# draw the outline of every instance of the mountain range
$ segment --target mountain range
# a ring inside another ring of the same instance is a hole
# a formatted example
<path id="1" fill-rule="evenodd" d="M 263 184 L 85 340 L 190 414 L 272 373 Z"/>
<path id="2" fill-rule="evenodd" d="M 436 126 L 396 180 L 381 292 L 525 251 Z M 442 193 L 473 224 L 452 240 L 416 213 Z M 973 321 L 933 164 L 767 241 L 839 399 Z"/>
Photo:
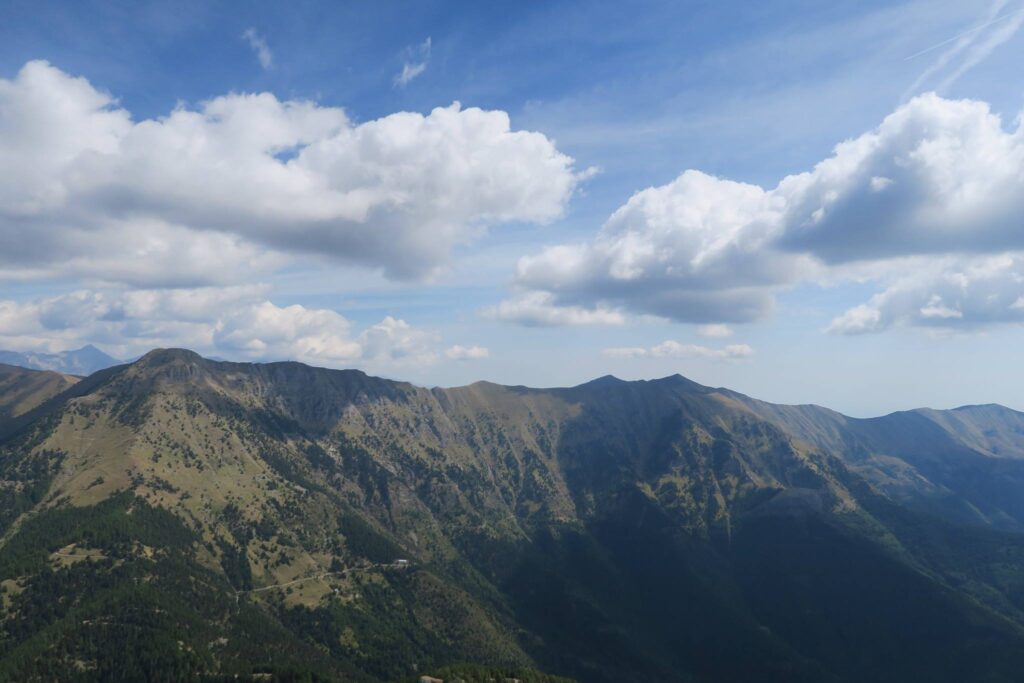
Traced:
<path id="1" fill-rule="evenodd" d="M 346 370 L 327 370 L 290 362 L 263 364 L 216 362 L 184 350 L 156 350 L 136 361 L 80 377 L 0 366 L 0 680 L 227 680 L 232 679 L 404 681 L 428 674 L 448 680 L 707 681 L 1016 681 L 1024 664 L 1024 414 L 996 405 L 904 412 L 856 420 L 818 406 L 779 406 L 675 376 L 631 383 L 607 376 L 570 389 L 537 389 L 480 382 L 466 387 L 429 389 Z"/>
<path id="2" fill-rule="evenodd" d="M 79 349 L 55 353 L 37 352 L 20 352 L 4 350 L 0 350 L 0 364 L 15 366 L 38 370 L 47 370 L 72 375 L 85 376 L 124 362 L 114 358 L 92 345 L 87 345 Z"/>

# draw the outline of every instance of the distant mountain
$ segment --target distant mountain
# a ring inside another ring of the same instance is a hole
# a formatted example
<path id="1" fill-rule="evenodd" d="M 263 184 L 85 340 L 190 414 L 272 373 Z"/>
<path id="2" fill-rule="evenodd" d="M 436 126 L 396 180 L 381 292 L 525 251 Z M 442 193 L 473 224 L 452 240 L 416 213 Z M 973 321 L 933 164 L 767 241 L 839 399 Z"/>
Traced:
<path id="1" fill-rule="evenodd" d="M 210 680 L 269 674 L 280 680 L 404 681 L 429 673 L 439 678 L 549 680 L 538 669 L 584 682 L 640 681 L 1015 681 L 1024 669 L 1024 537 L 1015 498 L 1023 500 L 1021 414 L 997 406 L 903 413 L 861 421 L 815 406 L 778 406 L 676 377 L 630 383 L 608 377 L 572 388 L 542 390 L 485 383 L 431 390 L 350 370 L 325 370 L 294 363 L 218 363 L 184 350 L 159 350 L 35 399 L 18 417 L 0 417 L 0 605 L 0 680 Z"/>
<path id="2" fill-rule="evenodd" d="M 734 401 L 801 440 L 840 456 L 847 466 L 888 497 L 921 512 L 937 515 L 953 522 L 986 525 L 1024 533 L 1024 414 L 999 405 L 967 406 L 951 410 L 923 409 L 897 412 L 882 417 L 863 419 L 851 418 L 818 406 L 781 406 L 760 401 L 726 390 L 713 390 L 727 400 Z"/>
<path id="3" fill-rule="evenodd" d="M 46 370 L 73 375 L 86 376 L 98 371 L 117 365 L 123 362 L 110 356 L 92 345 L 88 345 L 79 349 L 55 353 L 33 352 L 20 352 L 0 350 L 0 363 L 36 370 Z"/>

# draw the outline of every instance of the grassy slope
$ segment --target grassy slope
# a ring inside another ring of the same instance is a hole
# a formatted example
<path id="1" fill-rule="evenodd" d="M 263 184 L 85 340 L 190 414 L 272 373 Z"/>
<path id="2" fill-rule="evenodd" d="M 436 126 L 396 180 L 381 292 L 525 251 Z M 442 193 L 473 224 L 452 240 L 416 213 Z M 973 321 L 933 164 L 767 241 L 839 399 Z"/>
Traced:
<path id="1" fill-rule="evenodd" d="M 841 462 L 820 448 L 795 439 L 735 400 L 677 377 L 646 383 L 597 382 L 573 389 L 540 391 L 486 384 L 432 391 L 346 372 L 319 371 L 296 364 L 248 365 L 213 363 L 184 352 L 161 352 L 105 376 L 4 444 L 0 466 L 9 486 L 3 550 L 38 545 L 29 565 L 2 564 L 7 624 L 18 623 L 26 604 L 85 580 L 99 597 L 70 617 L 45 610 L 0 659 L 9 672 L 60 646 L 44 633 L 76 633 L 58 660 L 85 670 L 109 665 L 112 653 L 96 650 L 97 624 L 138 602 L 187 593 L 175 619 L 194 624 L 184 636 L 167 621 L 147 625 L 171 646 L 151 656 L 199 671 L 233 672 L 257 665 L 296 666 L 304 662 L 322 675 L 390 680 L 459 660 L 522 668 L 537 665 L 588 680 L 883 680 L 889 670 L 945 681 L 950 657 L 971 658 L 993 681 L 1016 665 L 1024 643 L 1016 623 L 1020 562 L 998 563 L 1016 537 L 988 537 L 964 554 L 947 528 L 889 505 Z M 249 631 L 314 648 L 298 663 L 242 645 Z M 124 533 L 119 545 L 103 545 L 75 511 L 102 511 Z M 181 537 L 149 539 L 128 510 L 145 510 L 181 526 Z M 915 641 L 900 661 L 890 642 L 921 617 L 937 620 L 932 638 Z M 149 587 L 148 597 L 122 594 L 125 575 Z M 894 588 L 911 602 L 878 601 L 875 586 Z M 71 561 L 61 553 L 73 546 L 106 559 Z M 413 561 L 409 571 L 382 567 L 400 556 Z M 208 589 L 184 588 L 184 576 L 203 577 Z"/>
<path id="2" fill-rule="evenodd" d="M 78 377 L 53 372 L 29 370 L 9 365 L 0 364 L 0 420 L 23 415 L 77 383 Z"/>

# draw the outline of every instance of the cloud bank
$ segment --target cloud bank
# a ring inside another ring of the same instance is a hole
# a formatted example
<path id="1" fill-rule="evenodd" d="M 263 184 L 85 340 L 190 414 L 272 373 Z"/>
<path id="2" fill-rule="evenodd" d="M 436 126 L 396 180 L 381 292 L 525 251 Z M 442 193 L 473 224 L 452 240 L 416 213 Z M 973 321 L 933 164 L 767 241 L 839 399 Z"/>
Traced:
<path id="1" fill-rule="evenodd" d="M 498 318 L 520 323 L 577 324 L 596 321 L 577 312 L 602 311 L 602 321 L 619 322 L 628 314 L 651 314 L 679 322 L 707 324 L 744 323 L 767 316 L 780 290 L 799 284 L 855 278 L 880 280 L 888 290 L 831 325 L 834 332 L 877 331 L 896 324 L 959 326 L 974 322 L 1018 320 L 1015 304 L 1024 293 L 1017 266 L 1024 243 L 1024 129 L 1019 118 L 1009 130 L 984 102 L 946 99 L 930 93 L 913 99 L 889 115 L 876 129 L 836 146 L 834 153 L 807 172 L 786 177 L 772 190 L 688 170 L 668 185 L 641 190 L 615 211 L 591 241 L 553 246 L 519 261 L 515 281 L 519 293 L 494 309 Z M 908 259 L 931 275 L 904 277 Z M 530 317 L 525 301 L 543 310 Z M 999 288 L 999 296 L 978 293 L 985 289 Z M 908 314 L 911 299 L 917 313 Z"/>
<path id="2" fill-rule="evenodd" d="M 161 118 L 136 121 L 111 95 L 42 61 L 27 63 L 13 80 L 0 80 L 0 206 L 0 272 L 45 275 L 61 272 L 148 287 L 204 285 L 239 279 L 253 267 L 273 267 L 282 254 L 304 254 L 382 270 L 390 279 L 425 279 L 446 266 L 452 247 L 472 241 L 493 225 L 518 222 L 546 223 L 560 217 L 580 178 L 571 160 L 541 133 L 512 130 L 507 113 L 451 105 L 423 114 L 403 112 L 355 125 L 341 109 L 303 101 L 282 101 L 270 94 L 231 94 L 209 100 L 194 110 L 182 105 Z"/>
<path id="3" fill-rule="evenodd" d="M 936 329 L 981 329 L 994 324 L 1007 323 L 1024 323 L 1024 257 L 1016 254 L 958 261 L 954 259 L 921 264 L 865 303 L 850 309 L 833 320 L 826 331 L 838 334 L 860 334 L 878 332 L 897 326 L 914 326 Z"/>
<path id="4" fill-rule="evenodd" d="M 442 355 L 439 335 L 391 317 L 360 330 L 336 311 L 295 305 L 279 307 L 267 299 L 268 288 L 260 285 L 190 289 L 161 289 L 122 291 L 79 290 L 71 293 L 24 302 L 0 300 L 0 344 L 3 348 L 63 350 L 88 339 L 124 357 L 131 357 L 155 347 L 180 346 L 235 359 L 266 360 L 292 359 L 328 367 L 360 366 L 379 371 L 432 364 L 442 359 L 485 358 L 488 353 L 479 347 L 452 346 Z"/>

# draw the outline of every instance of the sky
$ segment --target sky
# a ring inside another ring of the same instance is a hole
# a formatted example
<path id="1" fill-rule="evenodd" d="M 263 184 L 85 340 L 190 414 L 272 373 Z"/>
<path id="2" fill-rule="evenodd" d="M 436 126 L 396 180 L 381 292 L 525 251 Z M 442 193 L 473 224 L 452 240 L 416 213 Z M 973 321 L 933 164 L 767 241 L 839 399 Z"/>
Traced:
<path id="1" fill-rule="evenodd" d="M 883 2 L 391 2 L 8 2 L 0 10 L 0 349 L 60 351 L 91 343 L 121 359 L 172 345 L 231 360 L 297 360 L 325 367 L 352 367 L 429 386 L 488 381 L 536 386 L 571 386 L 605 374 L 636 380 L 674 374 L 781 403 L 818 403 L 860 417 L 913 408 L 998 402 L 1024 411 L 1024 165 L 1023 0 Z"/>

